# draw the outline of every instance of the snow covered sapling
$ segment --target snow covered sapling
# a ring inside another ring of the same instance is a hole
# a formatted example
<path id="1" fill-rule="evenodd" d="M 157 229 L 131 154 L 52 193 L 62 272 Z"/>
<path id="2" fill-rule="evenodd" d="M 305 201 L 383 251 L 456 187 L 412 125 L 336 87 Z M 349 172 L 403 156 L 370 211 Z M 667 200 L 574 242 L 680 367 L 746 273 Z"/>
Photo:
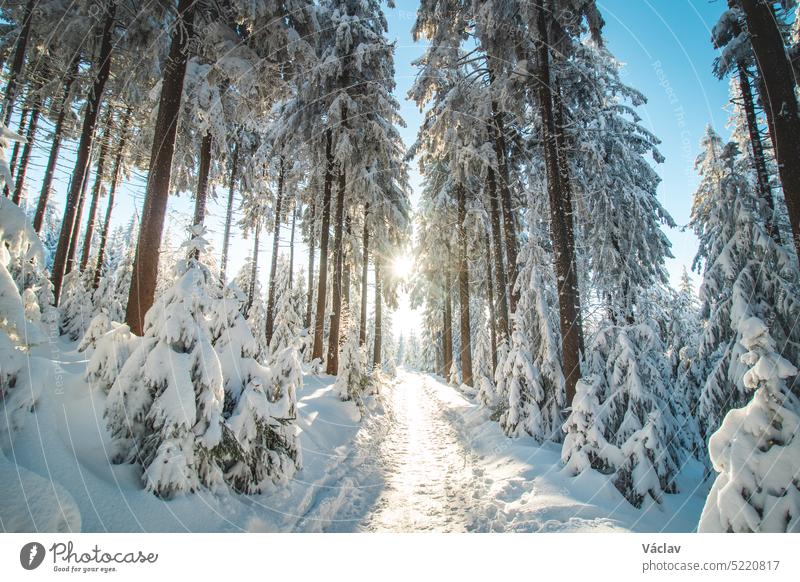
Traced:
<path id="1" fill-rule="evenodd" d="M 365 373 L 365 356 L 359 344 L 358 329 L 350 323 L 345 333 L 345 341 L 340 353 L 339 371 L 334 388 L 339 397 L 344 401 L 353 401 L 358 405 L 367 386 L 367 377 Z"/>
<path id="2" fill-rule="evenodd" d="M 107 312 L 103 308 L 91 321 L 78 346 L 78 351 L 92 353 L 98 341 L 107 333 L 112 330 L 112 322 Z"/>
<path id="3" fill-rule="evenodd" d="M 613 475 L 615 485 L 631 504 L 639 508 L 648 496 L 659 502 L 663 493 L 677 492 L 675 481 L 679 468 L 686 455 L 686 439 L 679 434 L 683 431 L 695 431 L 694 424 L 676 400 L 670 387 L 671 372 L 658 332 L 650 322 L 636 325 L 618 326 L 606 324 L 595 335 L 587 350 L 589 356 L 586 366 L 591 378 L 591 394 L 585 393 L 579 407 L 574 407 L 563 428 L 568 435 L 562 450 L 562 459 L 569 463 L 572 458 L 590 458 L 592 468 Z M 592 422 L 590 439 L 569 435 L 585 433 L 588 420 Z M 572 467 L 587 468 L 585 463 L 576 461 Z M 587 445 L 591 451 L 583 453 L 580 449 Z M 604 451 L 599 457 L 597 451 Z"/>
<path id="4" fill-rule="evenodd" d="M 492 360 L 490 342 L 486 326 L 481 322 L 478 328 L 473 365 L 474 379 L 477 390 L 477 397 L 480 404 L 484 407 L 490 409 L 495 406 L 495 389 L 493 379 Z"/>
<path id="5" fill-rule="evenodd" d="M 508 398 L 508 407 L 500 419 L 501 427 L 508 436 L 514 437 L 529 435 L 540 440 L 544 438 L 541 411 L 540 407 L 544 399 L 544 391 L 541 384 L 539 371 L 530 360 L 530 343 L 518 313 L 515 318 L 510 351 L 505 361 L 504 376 L 504 390 Z"/>
<path id="6" fill-rule="evenodd" d="M 86 368 L 85 378 L 91 387 L 99 389 L 107 394 L 120 375 L 128 359 L 137 346 L 140 338 L 131 333 L 127 325 L 115 324 L 111 323 L 111 328 L 104 334 L 94 340 L 93 350 Z M 91 330 L 91 325 L 87 335 L 88 337 Z M 102 327 L 99 323 L 97 327 Z"/>
<path id="7" fill-rule="evenodd" d="M 92 319 L 92 309 L 91 294 L 84 288 L 81 271 L 73 270 L 64 276 L 63 284 L 62 299 L 59 305 L 61 318 L 59 323 L 61 334 L 67 336 L 70 340 L 75 341 L 83 337 Z"/>
<path id="8" fill-rule="evenodd" d="M 295 302 L 292 289 L 286 289 L 280 294 L 277 307 L 277 315 L 273 334 L 269 346 L 269 352 L 271 359 L 275 357 L 285 349 L 289 347 L 293 347 L 301 334 L 302 325 L 302 321 L 295 309 Z"/>
<path id="9" fill-rule="evenodd" d="M 183 245 L 187 258 L 176 265 L 176 281 L 156 302 L 145 317 L 144 335 L 135 351 L 130 356 L 110 390 L 105 415 L 117 449 L 116 461 L 124 460 L 141 463 L 145 488 L 161 497 L 170 498 L 178 494 L 195 491 L 202 485 L 217 490 L 225 485 L 217 448 L 223 438 L 223 381 L 219 358 L 212 345 L 205 317 L 211 303 L 207 289 L 212 279 L 209 270 L 196 258 L 206 247 L 202 227 L 192 227 L 192 239 Z"/>
<path id="10" fill-rule="evenodd" d="M 0 432 L 17 429 L 24 421 L 21 413 L 33 409 L 40 396 L 43 383 L 32 376 L 41 370 L 41 366 L 30 361 L 30 348 L 44 339 L 38 327 L 29 317 L 39 311 L 32 308 L 30 288 L 22 291 L 26 298 L 25 304 L 18 286 L 8 268 L 12 262 L 41 263 L 44 255 L 42 247 L 24 212 L 9 199 L 0 198 L 0 397 L 5 409 L 0 416 Z"/>
<path id="11" fill-rule="evenodd" d="M 740 359 L 750 368 L 744 377 L 745 387 L 756 392 L 751 401 L 742 408 L 729 411 L 718 430 L 710 437 L 709 450 L 714 469 L 719 473 L 708 496 L 698 529 L 702 532 L 800 532 L 800 406 L 800 402 L 787 386 L 786 379 L 798 375 L 798 369 L 778 353 L 776 343 L 763 321 L 754 316 L 739 323 L 740 340 L 747 352 Z"/>
<path id="12" fill-rule="evenodd" d="M 286 483 L 301 466 L 301 457 L 296 428 L 296 390 L 302 386 L 302 367 L 296 349 L 289 347 L 278 353 L 266 383 L 259 377 L 254 377 L 246 384 L 228 423 L 243 452 L 243 458 L 235 463 L 226 473 L 226 477 L 235 489 L 248 493 L 262 492 L 269 483 Z"/>

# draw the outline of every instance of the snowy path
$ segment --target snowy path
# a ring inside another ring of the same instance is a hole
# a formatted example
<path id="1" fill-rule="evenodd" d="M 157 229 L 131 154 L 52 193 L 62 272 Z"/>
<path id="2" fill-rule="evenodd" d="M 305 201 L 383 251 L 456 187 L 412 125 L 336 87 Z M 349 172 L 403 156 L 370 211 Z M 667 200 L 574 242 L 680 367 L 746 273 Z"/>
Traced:
<path id="1" fill-rule="evenodd" d="M 437 396 L 437 382 L 417 374 L 401 372 L 398 384 L 393 387 L 388 397 L 394 418 L 391 430 L 380 446 L 381 464 L 384 473 L 385 487 L 373 510 L 358 528 L 364 531 L 465 531 L 469 529 L 472 500 L 477 497 L 482 488 L 474 468 L 474 458 L 463 447 L 454 428 L 444 415 L 444 406 Z"/>

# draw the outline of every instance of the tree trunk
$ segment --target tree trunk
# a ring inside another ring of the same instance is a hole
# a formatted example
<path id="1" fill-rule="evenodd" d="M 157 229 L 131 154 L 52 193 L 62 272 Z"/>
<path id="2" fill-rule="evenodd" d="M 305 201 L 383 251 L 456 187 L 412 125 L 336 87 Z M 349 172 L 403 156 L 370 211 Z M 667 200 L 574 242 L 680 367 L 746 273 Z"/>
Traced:
<path id="1" fill-rule="evenodd" d="M 553 111 L 553 98 L 551 87 L 548 40 L 546 16 L 542 0 L 536 0 L 538 37 L 536 41 L 538 74 L 537 82 L 538 104 L 543 125 L 543 140 L 544 145 L 551 219 L 551 235 L 555 260 L 556 275 L 559 282 L 558 289 L 560 324 L 562 340 L 562 353 L 566 386 L 566 405 L 571 406 L 580 372 L 581 331 L 579 317 L 577 279 L 574 267 L 575 263 L 574 256 L 571 252 L 573 241 L 569 240 L 570 229 L 567 224 L 568 212 L 561 175 L 562 165 L 559 159 L 558 140 Z"/>
<path id="2" fill-rule="evenodd" d="M 169 192 L 178 118 L 188 55 L 189 42 L 193 35 L 195 0 L 179 0 L 175 25 L 172 32 L 170 51 L 165 65 L 159 106 L 154 133 L 155 137 L 151 153 L 147 189 L 136 251 L 126 316 L 126 322 L 134 334 L 143 335 L 145 315 L 153 303 L 157 280 L 160 248 Z"/>
<path id="3" fill-rule="evenodd" d="M 578 337 L 579 352 L 583 353 L 585 348 L 584 344 L 582 316 L 580 298 L 580 289 L 577 277 L 577 261 L 575 251 L 575 244 L 574 225 L 575 217 L 573 203 L 572 183 L 569 168 L 568 150 L 563 100 L 559 80 L 554 81 L 554 123 L 556 127 L 556 143 L 559 154 L 559 172 L 563 197 L 563 205 L 567 238 L 567 254 L 572 257 L 570 272 L 575 279 L 570 282 L 573 292 L 573 302 L 576 315 L 576 330 Z"/>
<path id="4" fill-rule="evenodd" d="M 85 204 L 86 194 L 91 166 L 87 165 L 82 179 L 82 183 L 77 206 L 75 219 L 73 223 L 73 227 L 70 236 L 68 250 L 66 260 L 65 274 L 71 272 L 74 266 L 75 256 L 77 249 L 83 209 Z"/>
<path id="5" fill-rule="evenodd" d="M 382 268 L 381 261 L 376 254 L 375 261 L 375 330 L 373 352 L 373 368 L 382 368 L 382 338 L 383 334 L 382 325 Z"/>
<path id="6" fill-rule="evenodd" d="M 17 131 L 16 133 L 21 136 L 25 134 L 27 129 L 30 114 L 30 110 L 26 102 L 21 112 Z M 12 176 L 15 174 L 21 146 L 20 142 L 14 141 L 12 148 L 12 152 L 9 163 L 9 169 Z M 7 198 L 11 196 L 10 184 L 4 184 L 3 189 L 3 195 Z"/>
<path id="7" fill-rule="evenodd" d="M 342 297 L 343 303 L 348 314 L 351 315 L 351 283 L 352 275 L 351 262 L 348 252 L 347 254 L 348 244 L 343 242 L 342 258 L 343 264 Z M 348 237 L 348 241 L 352 241 L 352 221 L 349 213 L 345 213 L 345 232 Z"/>
<path id="8" fill-rule="evenodd" d="M 210 132 L 206 132 L 203 137 L 201 143 L 199 160 L 198 179 L 193 220 L 193 225 L 203 225 L 205 217 L 206 211 L 208 192 L 208 185 L 211 159 L 212 137 Z"/>
<path id="9" fill-rule="evenodd" d="M 14 56 L 9 73 L 4 96 L 4 125 L 8 126 L 10 121 L 16 96 L 17 81 L 22 71 L 24 64 L 27 45 L 30 34 L 33 12 L 38 0 L 28 0 L 23 13 L 22 24 L 22 29 L 16 43 Z"/>
<path id="10" fill-rule="evenodd" d="M 38 121 L 40 114 L 40 105 L 37 101 L 32 107 L 27 129 L 26 142 L 23 147 L 18 169 L 16 175 L 13 202 L 18 205 L 21 203 L 23 189 L 31 153 L 33 146 L 38 125 Z"/>
<path id="11" fill-rule="evenodd" d="M 757 118 L 751 83 L 749 79 L 746 65 L 738 62 L 738 69 L 739 83 L 748 130 L 756 175 L 757 190 L 761 201 L 766 231 L 776 242 L 781 243 L 780 234 L 774 223 L 775 215 L 774 201 L 770 184 L 765 155 Z"/>
<path id="12" fill-rule="evenodd" d="M 490 202 L 491 234 L 494 244 L 494 251 L 493 256 L 495 264 L 494 272 L 497 278 L 498 315 L 497 326 L 500 330 L 501 338 L 508 338 L 510 334 L 508 294 L 508 283 L 506 275 L 506 270 L 503 259 L 503 253 L 502 236 L 500 220 L 500 211 L 497 196 L 496 176 L 493 169 L 489 168 L 487 174 L 487 185 Z M 493 327 L 496 322 L 492 322 Z"/>
<path id="13" fill-rule="evenodd" d="M 444 377 L 447 381 L 453 362 L 452 310 L 452 303 L 451 294 L 452 290 L 449 273 L 445 273 L 445 279 L 443 301 L 444 302 L 443 319 L 443 347 L 444 369 Z"/>
<path id="14" fill-rule="evenodd" d="M 290 253 L 289 258 L 289 270 L 288 287 L 290 290 L 293 286 L 294 258 L 295 256 L 295 245 L 296 225 L 298 209 L 298 204 L 296 199 L 294 203 L 292 215 L 292 222 L 291 227 L 289 249 Z"/>
<path id="15" fill-rule="evenodd" d="M 122 159 L 128 135 L 128 128 L 132 112 L 132 107 L 128 107 L 122 122 L 119 141 L 117 145 L 111 177 L 111 184 L 109 192 L 107 209 L 103 227 L 100 237 L 100 243 L 95 268 L 93 283 L 93 288 L 97 290 L 102 274 L 102 269 L 107 242 L 110 229 L 111 218 L 115 200 L 115 195 L 121 169 Z"/>
<path id="16" fill-rule="evenodd" d="M 310 213 L 309 244 L 308 288 L 305 322 L 305 328 L 309 330 L 311 326 L 314 292 L 314 270 L 315 266 L 316 222 L 316 202 L 311 205 Z"/>
<path id="17" fill-rule="evenodd" d="M 362 346 L 366 343 L 367 324 L 368 278 L 369 254 L 370 232 L 368 227 L 369 207 L 369 203 L 366 201 L 364 211 L 364 224 L 362 250 L 361 296 L 360 314 L 359 345 Z"/>
<path id="18" fill-rule="evenodd" d="M 276 286 L 277 266 L 281 220 L 285 178 L 284 165 L 284 159 L 281 155 L 279 162 L 278 187 L 276 197 L 275 215 L 274 226 L 272 251 L 269 284 L 265 334 L 266 344 L 270 344 L 274 329 L 276 294 Z"/>
<path id="19" fill-rule="evenodd" d="M 112 129 L 113 113 L 113 108 L 109 105 L 107 109 L 106 116 L 104 122 L 104 132 L 100 147 L 97 163 L 96 173 L 96 177 L 92 192 L 92 198 L 89 215 L 84 238 L 80 266 L 80 270 L 84 271 L 87 267 L 90 253 L 101 189 L 104 178 L 106 159 L 110 142 L 110 134 Z"/>
<path id="20" fill-rule="evenodd" d="M 84 182 L 83 177 L 90 162 L 90 156 L 93 137 L 104 89 L 110 74 L 113 30 L 114 28 L 116 3 L 110 0 L 107 4 L 107 14 L 102 34 L 101 46 L 97 66 L 97 75 L 89 94 L 76 159 L 71 187 L 67 197 L 57 249 L 55 255 L 52 273 L 54 289 L 55 304 L 58 305 L 68 255 L 71 234 L 74 226 L 78 200 Z"/>
<path id="21" fill-rule="evenodd" d="M 230 178 L 229 189 L 223 239 L 222 254 L 220 264 L 220 279 L 223 285 L 226 283 L 226 273 L 229 249 L 230 238 L 233 210 L 235 183 L 237 176 L 239 150 L 236 142 L 232 155 Z"/>
<path id="22" fill-rule="evenodd" d="M 508 276 L 508 319 L 515 312 L 519 297 L 519 293 L 516 289 L 516 280 L 518 272 L 517 259 L 518 255 L 516 225 L 513 212 L 510 183 L 510 178 L 507 160 L 504 123 L 496 102 L 492 101 L 491 106 L 494 125 L 494 139 L 495 153 L 498 160 L 499 186 L 504 227 L 506 253 Z M 510 334 L 510 327 L 507 322 L 507 326 Z"/>
<path id="23" fill-rule="evenodd" d="M 740 4 L 745 14 L 756 62 L 766 89 L 766 114 L 772 125 L 776 159 L 785 197 L 797 257 L 800 262 L 800 164 L 800 122 L 793 70 L 787 56 L 783 39 L 777 26 L 771 3 L 760 0 L 741 0 Z"/>
<path id="24" fill-rule="evenodd" d="M 344 256 L 343 242 L 345 193 L 346 185 L 346 169 L 342 166 L 339 171 L 339 180 L 336 207 L 334 230 L 334 241 L 333 256 L 334 268 L 332 298 L 332 312 L 330 316 L 329 338 L 326 373 L 330 375 L 338 374 L 339 346 L 341 319 L 343 304 L 343 278 Z"/>
<path id="25" fill-rule="evenodd" d="M 494 284 L 494 275 L 492 271 L 492 266 L 491 255 L 492 257 L 491 239 L 489 229 L 487 229 L 486 236 L 486 268 L 489 314 L 489 323 L 491 348 L 492 366 L 492 375 L 497 370 L 497 361 L 498 339 L 497 335 L 495 299 Z"/>
<path id="26" fill-rule="evenodd" d="M 469 386 L 473 386 L 473 372 L 472 367 L 471 344 L 470 298 L 469 283 L 468 246 L 466 229 L 464 224 L 466 220 L 466 191 L 462 185 L 458 189 L 458 207 L 459 263 L 459 277 L 460 331 L 461 340 L 460 351 L 462 374 L 462 382 Z"/>
<path id="27" fill-rule="evenodd" d="M 69 95 L 77 74 L 80 58 L 77 52 L 71 63 L 64 81 L 63 96 L 59 106 L 59 111 L 54 130 L 54 135 L 49 154 L 33 224 L 37 233 L 41 232 L 55 170 L 63 134 L 63 128 L 67 112 L 69 108 Z"/>
<path id="28" fill-rule="evenodd" d="M 257 221 L 254 227 L 254 241 L 252 254 L 250 279 L 248 293 L 247 308 L 246 310 L 248 313 L 255 300 L 256 281 L 258 272 L 258 258 L 259 248 L 260 226 L 260 221 Z"/>
<path id="29" fill-rule="evenodd" d="M 312 359 L 322 360 L 324 339 L 325 306 L 326 300 L 327 288 L 328 251 L 331 205 L 331 194 L 333 175 L 332 135 L 329 128 L 326 132 L 326 172 L 324 182 L 322 218 L 320 237 L 320 259 L 316 310 Z"/>

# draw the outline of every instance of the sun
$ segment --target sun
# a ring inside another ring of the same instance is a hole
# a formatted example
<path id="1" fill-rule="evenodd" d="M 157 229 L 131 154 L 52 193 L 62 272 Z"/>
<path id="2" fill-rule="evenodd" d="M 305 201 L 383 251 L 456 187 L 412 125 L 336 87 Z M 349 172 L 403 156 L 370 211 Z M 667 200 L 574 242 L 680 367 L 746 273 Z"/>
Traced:
<path id="1" fill-rule="evenodd" d="M 409 278 L 413 271 L 414 267 L 413 259 L 409 254 L 404 254 L 396 257 L 393 262 L 392 267 L 392 272 L 396 278 L 405 280 Z"/>

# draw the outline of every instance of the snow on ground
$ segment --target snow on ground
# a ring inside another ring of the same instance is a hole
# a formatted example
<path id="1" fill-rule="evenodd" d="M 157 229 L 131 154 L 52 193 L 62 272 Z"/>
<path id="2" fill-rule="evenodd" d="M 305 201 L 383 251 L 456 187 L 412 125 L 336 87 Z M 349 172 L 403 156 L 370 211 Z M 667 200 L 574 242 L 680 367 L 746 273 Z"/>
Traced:
<path id="1" fill-rule="evenodd" d="M 142 490 L 136 466 L 109 464 L 109 439 L 102 416 L 104 395 L 90 390 L 82 378 L 86 360 L 64 339 L 44 350 L 56 361 L 39 406 L 0 457 L 0 527 L 7 531 L 425 531 L 694 531 L 708 490 L 699 464 L 688 464 L 681 479 L 683 493 L 666 497 L 662 506 L 653 504 L 640 511 L 630 506 L 603 475 L 590 474 L 573 479 L 560 472 L 558 445 L 538 445 L 531 439 L 508 440 L 479 407 L 461 393 L 432 377 L 400 370 L 397 380 L 382 387 L 380 396 L 369 398 L 363 420 L 354 404 L 341 402 L 332 389 L 333 378 L 307 376 L 297 398 L 303 468 L 287 487 L 255 496 L 196 494 L 165 502 Z"/>

